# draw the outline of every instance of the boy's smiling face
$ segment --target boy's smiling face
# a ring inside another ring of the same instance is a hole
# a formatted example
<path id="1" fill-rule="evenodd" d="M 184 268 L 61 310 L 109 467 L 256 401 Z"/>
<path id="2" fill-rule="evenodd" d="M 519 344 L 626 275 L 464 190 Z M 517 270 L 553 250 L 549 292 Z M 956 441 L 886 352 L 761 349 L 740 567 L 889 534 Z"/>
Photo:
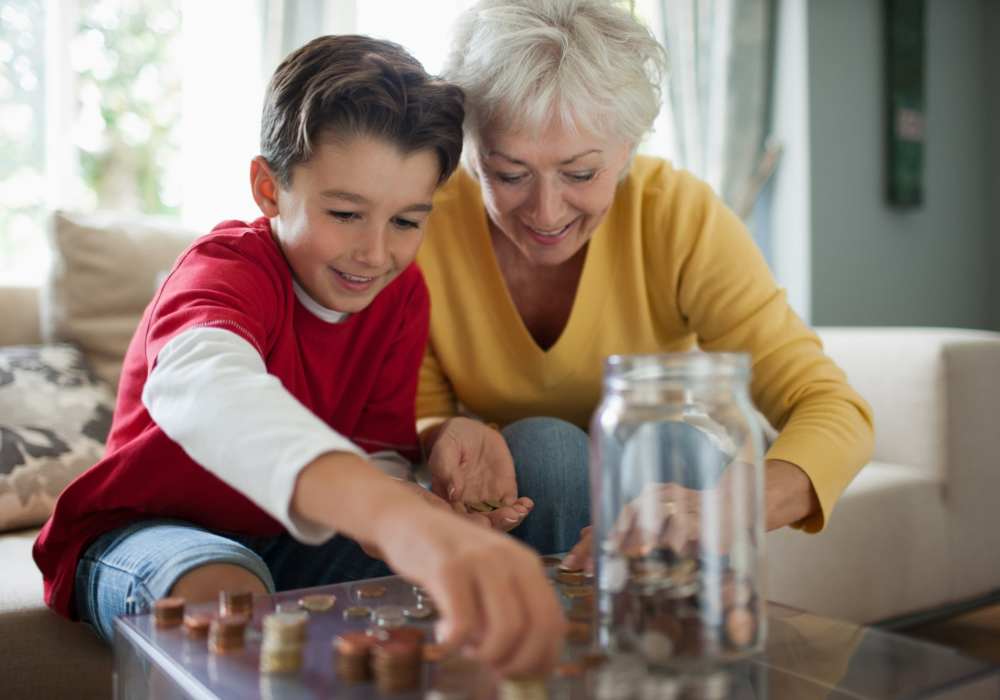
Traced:
<path id="1" fill-rule="evenodd" d="M 368 306 L 379 292 L 413 261 L 423 237 L 423 228 L 441 172 L 437 155 L 429 149 L 404 154 L 395 144 L 380 138 L 361 135 L 342 140 L 321 139 L 315 146 L 311 159 L 294 167 L 289 188 L 281 188 L 261 156 L 252 161 L 251 174 L 254 197 L 263 214 L 271 219 L 272 229 L 297 282 L 320 304 L 335 311 L 356 313 Z"/>

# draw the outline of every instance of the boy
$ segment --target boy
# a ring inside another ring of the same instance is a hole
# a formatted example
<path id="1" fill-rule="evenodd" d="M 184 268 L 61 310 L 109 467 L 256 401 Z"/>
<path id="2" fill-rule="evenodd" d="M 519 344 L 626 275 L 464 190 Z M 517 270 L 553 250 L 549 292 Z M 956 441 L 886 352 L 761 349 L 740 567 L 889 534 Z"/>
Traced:
<path id="1" fill-rule="evenodd" d="M 389 571 L 360 550 L 376 552 L 397 572 L 429 589 L 443 612 L 441 632 L 447 645 L 466 647 L 502 673 L 543 673 L 556 659 L 565 623 L 537 556 L 511 539 L 468 521 L 435 496 L 398 477 L 419 454 L 413 409 L 418 369 L 428 330 L 429 300 L 420 272 L 413 264 L 435 188 L 454 171 L 461 151 L 462 93 L 454 86 L 432 80 L 400 46 L 357 36 L 319 37 L 287 57 L 272 77 L 263 112 L 262 153 L 251 164 L 252 194 L 264 217 L 250 223 L 225 221 L 183 253 L 147 309 L 126 356 L 106 457 L 67 487 L 35 544 L 34 557 L 44 576 L 46 602 L 60 614 L 85 621 L 110 641 L 114 616 L 146 609 L 155 599 L 173 594 L 194 601 L 212 600 L 220 590 L 274 591 L 378 575 Z"/>

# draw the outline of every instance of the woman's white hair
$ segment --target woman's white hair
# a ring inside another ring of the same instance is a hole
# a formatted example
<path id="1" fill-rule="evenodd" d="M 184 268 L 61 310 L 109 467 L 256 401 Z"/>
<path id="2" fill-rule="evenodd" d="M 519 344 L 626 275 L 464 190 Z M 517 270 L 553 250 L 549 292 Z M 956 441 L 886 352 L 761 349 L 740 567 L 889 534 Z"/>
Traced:
<path id="1" fill-rule="evenodd" d="M 444 68 L 445 77 L 460 86 L 466 93 L 466 154 L 481 143 L 483 130 L 502 124 L 506 127 L 542 131 L 556 116 L 565 127 L 583 129 L 608 137 L 619 137 L 635 146 L 652 126 L 661 106 L 661 83 L 666 70 L 666 52 L 649 31 L 624 5 L 613 0 L 480 0 L 457 19 L 451 52 Z"/>

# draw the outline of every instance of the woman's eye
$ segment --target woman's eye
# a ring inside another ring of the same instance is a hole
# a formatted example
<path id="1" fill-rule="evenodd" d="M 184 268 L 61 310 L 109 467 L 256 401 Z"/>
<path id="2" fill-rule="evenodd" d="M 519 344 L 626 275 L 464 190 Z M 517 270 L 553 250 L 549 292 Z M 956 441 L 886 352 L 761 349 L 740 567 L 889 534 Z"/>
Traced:
<path id="1" fill-rule="evenodd" d="M 595 175 L 595 171 L 587 171 L 581 172 L 567 173 L 567 177 L 573 182 L 587 182 L 593 179 Z"/>
<path id="2" fill-rule="evenodd" d="M 393 219 L 393 222 L 397 227 L 407 229 L 414 229 L 419 228 L 419 223 L 415 221 L 410 220 L 398 217 Z"/>
<path id="3" fill-rule="evenodd" d="M 334 218 L 339 221 L 343 222 L 347 222 L 352 221 L 359 217 L 355 212 L 341 211 L 331 211 L 327 212 Z"/>
<path id="4" fill-rule="evenodd" d="M 497 173 L 497 178 L 502 182 L 508 184 L 515 184 L 523 180 L 525 176 L 522 174 L 513 174 Z"/>

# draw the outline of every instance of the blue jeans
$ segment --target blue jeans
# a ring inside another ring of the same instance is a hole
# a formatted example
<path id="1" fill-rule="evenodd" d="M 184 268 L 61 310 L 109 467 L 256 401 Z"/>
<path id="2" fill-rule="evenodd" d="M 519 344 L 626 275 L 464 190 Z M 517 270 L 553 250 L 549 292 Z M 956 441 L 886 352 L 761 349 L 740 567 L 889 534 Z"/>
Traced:
<path id="1" fill-rule="evenodd" d="M 513 422 L 502 430 L 514 461 L 519 496 L 529 496 L 536 504 L 523 523 L 509 533 L 543 554 L 561 553 L 570 550 L 579 539 L 580 530 L 590 523 L 589 443 L 587 434 L 577 426 L 556 418 L 534 417 Z"/>
<path id="2" fill-rule="evenodd" d="M 258 577 L 271 592 L 330 584 L 391 574 L 385 563 L 367 556 L 356 542 L 339 535 L 318 546 L 305 545 L 286 534 L 273 537 L 251 537 L 229 533 L 216 533 L 183 521 L 157 519 L 140 521 L 104 534 L 89 545 L 77 565 L 75 584 L 75 602 L 80 619 L 94 628 L 104 640 L 110 642 L 113 637 L 113 621 L 117 616 L 147 612 L 158 598 L 166 596 L 179 578 L 192 569 L 209 564 L 227 563 L 242 566 Z"/>

